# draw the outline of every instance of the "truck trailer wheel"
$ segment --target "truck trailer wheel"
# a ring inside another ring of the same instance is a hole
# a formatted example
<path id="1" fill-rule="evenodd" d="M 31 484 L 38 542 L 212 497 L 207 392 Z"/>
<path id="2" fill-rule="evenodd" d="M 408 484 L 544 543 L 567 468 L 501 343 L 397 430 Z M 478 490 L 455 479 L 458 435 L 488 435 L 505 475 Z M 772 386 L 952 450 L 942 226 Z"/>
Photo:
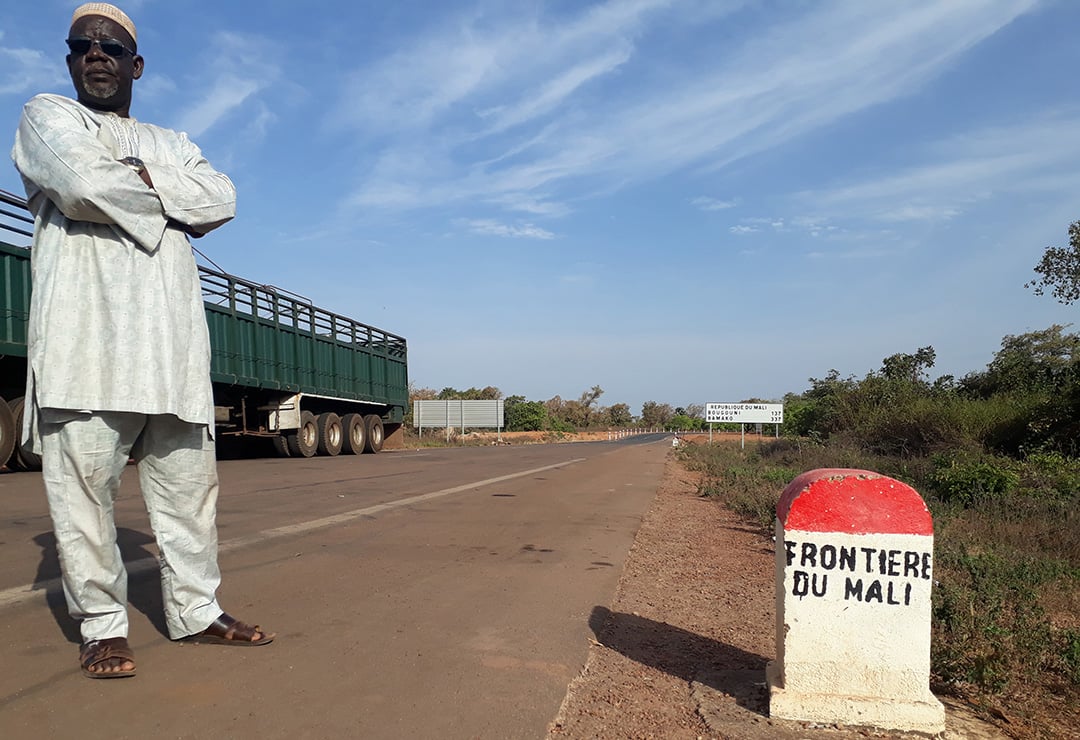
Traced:
<path id="1" fill-rule="evenodd" d="M 310 457 L 314 455 L 317 449 L 318 435 L 315 416 L 309 411 L 302 411 L 299 429 L 289 432 L 286 438 L 291 457 Z"/>
<path id="2" fill-rule="evenodd" d="M 366 433 L 365 451 L 374 454 L 382 450 L 384 439 L 384 432 L 381 418 L 377 415 L 372 414 L 364 417 Z"/>
<path id="3" fill-rule="evenodd" d="M 7 464 L 15 449 L 16 437 L 14 418 L 11 409 L 3 398 L 0 398 L 0 466 Z"/>
<path id="4" fill-rule="evenodd" d="M 284 434 L 280 434 L 271 438 L 272 447 L 278 457 L 291 457 L 291 452 L 290 452 L 286 436 Z"/>
<path id="5" fill-rule="evenodd" d="M 15 449 L 9 461 L 9 467 L 22 470 L 38 471 L 42 469 L 41 457 L 20 443 L 25 409 L 25 400 L 23 396 L 8 402 L 14 420 L 15 436 Z"/>
<path id="6" fill-rule="evenodd" d="M 356 455 L 363 453 L 365 449 L 367 437 L 365 421 L 363 415 L 356 413 L 347 413 L 341 419 L 343 438 L 341 452 L 345 454 Z"/>
<path id="7" fill-rule="evenodd" d="M 342 451 L 342 420 L 336 413 L 326 412 L 318 416 L 316 420 L 317 434 L 317 454 L 325 456 L 336 456 Z"/>

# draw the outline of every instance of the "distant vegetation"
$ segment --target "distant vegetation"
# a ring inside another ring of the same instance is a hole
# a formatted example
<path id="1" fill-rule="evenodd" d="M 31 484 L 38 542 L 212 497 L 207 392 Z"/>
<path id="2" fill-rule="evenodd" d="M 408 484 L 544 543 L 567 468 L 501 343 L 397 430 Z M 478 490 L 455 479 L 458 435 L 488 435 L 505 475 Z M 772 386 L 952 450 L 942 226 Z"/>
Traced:
<path id="1" fill-rule="evenodd" d="M 1015 722 L 1039 713 L 1038 727 L 1052 711 L 1061 713 L 1063 727 L 1080 726 L 1080 337 L 1056 324 L 1044 330 L 1005 338 L 987 369 L 957 379 L 947 376 L 929 380 L 936 353 L 932 347 L 884 358 L 881 369 L 858 379 L 830 371 L 822 378 L 811 378 L 809 390 L 786 396 L 783 438 L 743 450 L 730 444 L 688 445 L 679 450 L 688 466 L 704 473 L 700 493 L 718 498 L 755 521 L 770 535 L 779 491 L 798 473 L 819 467 L 867 468 L 909 483 L 925 497 L 935 520 L 935 574 L 932 665 L 937 688 L 980 698 L 984 703 L 1006 709 Z"/>
<path id="2" fill-rule="evenodd" d="M 504 400 L 506 431 L 545 431 L 559 433 L 601 429 L 622 429 L 634 427 L 689 430 L 705 428 L 703 405 L 691 405 L 685 408 L 654 401 L 644 402 L 639 416 L 635 416 L 628 404 L 619 402 L 605 407 L 598 402 L 604 391 L 598 384 L 582 393 L 578 399 L 565 400 L 559 396 L 543 401 L 531 401 L 520 395 L 504 397 L 501 390 L 492 386 L 462 390 L 448 387 L 437 392 L 427 388 L 410 388 L 410 408 L 405 420 L 407 428 L 411 427 L 411 407 L 414 400 Z"/>

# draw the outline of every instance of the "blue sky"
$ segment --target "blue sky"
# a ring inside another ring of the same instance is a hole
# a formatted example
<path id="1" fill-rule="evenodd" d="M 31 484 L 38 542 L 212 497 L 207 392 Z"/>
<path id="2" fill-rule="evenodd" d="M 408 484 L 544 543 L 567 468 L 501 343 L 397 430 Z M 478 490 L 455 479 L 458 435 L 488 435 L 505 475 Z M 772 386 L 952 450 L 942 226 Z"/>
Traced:
<path id="1" fill-rule="evenodd" d="M 325 307 L 408 338 L 411 380 L 420 387 L 495 387 L 534 400 L 575 397 L 598 383 L 605 391 L 600 404 L 628 403 L 636 413 L 648 399 L 678 405 L 779 397 L 836 368 L 844 375 L 876 371 L 885 356 L 933 345 L 938 357 L 933 376 L 982 370 L 1005 336 L 1075 321 L 1079 311 L 1023 289 L 1046 245 L 1065 243 L 1067 225 L 1080 217 L 1080 101 L 1078 95 L 1080 3 L 1069 0 L 814 1 L 658 0 L 467 2 L 222 2 L 141 0 L 119 4 L 134 18 L 147 67 L 135 90 L 134 117 L 188 131 L 214 165 L 232 176 L 239 189 L 239 218 L 197 245 L 227 272 L 294 290 Z M 40 1 L 7 8 L 0 22 L 0 127 L 13 133 L 24 100 L 41 91 L 69 92 L 63 41 L 75 2 Z M 0 188 L 22 192 L 14 169 L 7 170 Z"/>

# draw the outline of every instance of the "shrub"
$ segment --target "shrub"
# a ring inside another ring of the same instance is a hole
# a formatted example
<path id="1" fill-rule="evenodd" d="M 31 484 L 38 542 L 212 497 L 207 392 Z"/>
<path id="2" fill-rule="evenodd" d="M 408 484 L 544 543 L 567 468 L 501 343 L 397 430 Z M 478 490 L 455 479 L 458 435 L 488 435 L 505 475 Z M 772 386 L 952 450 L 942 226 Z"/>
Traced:
<path id="1" fill-rule="evenodd" d="M 1029 453 L 1021 470 L 1021 480 L 1025 488 L 1038 495 L 1069 501 L 1074 501 L 1080 498 L 1080 460 L 1067 458 L 1058 451 Z"/>
<path id="2" fill-rule="evenodd" d="M 1006 494 L 1015 487 L 1019 480 L 1018 475 L 1007 467 L 1007 462 L 996 461 L 991 458 L 980 458 L 973 460 L 959 460 L 942 455 L 935 460 L 937 468 L 930 476 L 929 482 L 937 496 L 947 503 L 954 503 L 966 507 Z"/>
<path id="3" fill-rule="evenodd" d="M 1070 680 L 1075 684 L 1080 685 L 1080 630 L 1064 630 L 1060 637 L 1062 645 L 1060 652 L 1062 660 L 1068 673 Z"/>
<path id="4" fill-rule="evenodd" d="M 1056 669 L 1061 662 L 1057 645 L 1063 638 L 1056 634 L 1038 599 L 1040 589 L 1062 577 L 1060 569 L 1039 560 L 1011 552 L 971 552 L 955 543 L 945 543 L 935 549 L 935 577 L 938 583 L 933 595 L 933 622 L 932 661 L 935 674 L 943 681 L 969 683 L 985 691 L 999 693 L 1014 681 L 1035 677 L 1042 671 Z"/>
<path id="5" fill-rule="evenodd" d="M 698 495 L 719 499 L 732 510 L 757 524 L 765 532 L 772 532 L 775 519 L 775 509 L 779 494 L 791 479 L 801 472 L 790 468 L 762 465 L 754 452 L 746 452 L 729 443 L 712 445 L 688 445 L 680 449 L 680 458 L 688 468 L 702 472 L 704 476 L 698 485 Z"/>
<path id="6" fill-rule="evenodd" d="M 573 434 L 576 430 L 574 426 L 564 419 L 554 416 L 549 415 L 547 418 L 547 426 L 546 431 L 562 434 Z"/>
<path id="7" fill-rule="evenodd" d="M 963 405 L 950 398 L 942 399 L 928 396 L 912 397 L 908 396 L 888 404 L 878 404 L 865 412 L 851 428 L 852 435 L 857 438 L 865 449 L 878 454 L 901 456 L 917 456 L 965 445 L 970 436 L 965 423 Z"/>

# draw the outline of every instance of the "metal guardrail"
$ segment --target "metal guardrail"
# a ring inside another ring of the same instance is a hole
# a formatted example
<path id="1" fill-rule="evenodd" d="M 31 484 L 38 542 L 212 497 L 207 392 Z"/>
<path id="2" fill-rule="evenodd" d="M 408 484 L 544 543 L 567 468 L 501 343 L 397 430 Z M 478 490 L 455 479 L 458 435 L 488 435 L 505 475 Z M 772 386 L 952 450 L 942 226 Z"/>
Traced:
<path id="1" fill-rule="evenodd" d="M 0 229 L 26 237 L 32 237 L 33 218 L 29 216 L 26 199 L 3 190 L 0 190 L 0 213 Z M 11 211 L 8 207 L 15 207 L 20 211 Z"/>
<path id="2" fill-rule="evenodd" d="M 341 343 L 376 349 L 392 357 L 406 358 L 407 346 L 404 338 L 315 306 L 307 299 L 293 292 L 271 285 L 255 283 L 222 271 L 198 265 L 204 300 L 218 308 L 268 321 L 313 336 L 328 338 Z M 29 213 L 26 199 L 0 189 L 0 230 L 31 238 L 34 221 Z"/>
<path id="3" fill-rule="evenodd" d="M 219 308 L 265 320 L 313 336 L 331 339 L 340 343 L 376 349 L 393 357 L 406 358 L 407 346 L 404 338 L 315 306 L 307 299 L 294 293 L 271 285 L 259 284 L 200 265 L 199 269 L 204 299 Z"/>

